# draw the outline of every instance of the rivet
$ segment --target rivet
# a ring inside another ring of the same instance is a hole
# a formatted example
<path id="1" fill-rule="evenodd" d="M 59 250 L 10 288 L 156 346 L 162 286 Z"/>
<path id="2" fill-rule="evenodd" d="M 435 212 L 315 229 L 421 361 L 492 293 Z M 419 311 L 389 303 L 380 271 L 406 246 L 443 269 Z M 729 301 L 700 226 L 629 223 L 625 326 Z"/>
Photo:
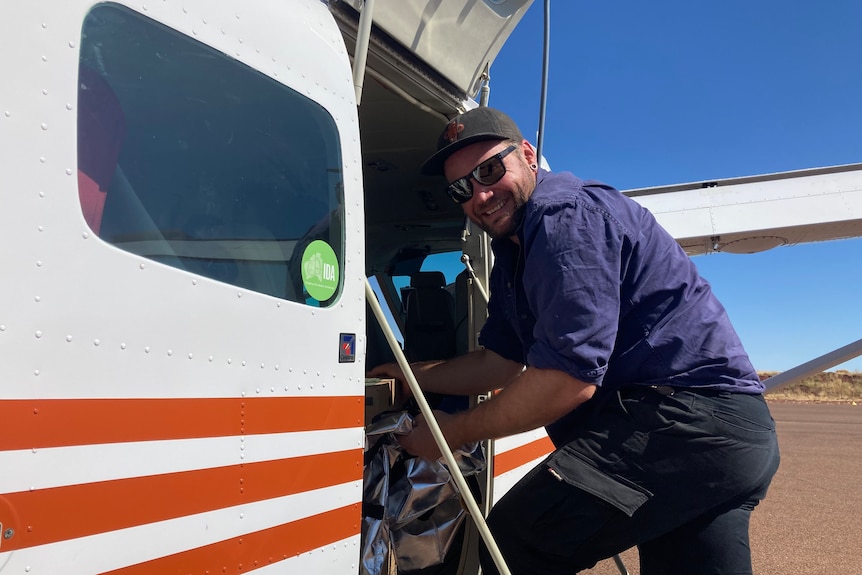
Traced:
<path id="1" fill-rule="evenodd" d="M 189 360 L 193 359 L 193 354 L 191 353 L 188 354 L 188 359 L 191 359 Z"/>
<path id="2" fill-rule="evenodd" d="M 41 338 L 42 336 L 42 331 L 38 330 L 35 333 L 35 337 L 37 338 Z"/>
<path id="3" fill-rule="evenodd" d="M 41 260 L 37 260 L 39 261 L 36 261 L 36 266 L 38 267 L 42 267 L 43 263 Z"/>
<path id="4" fill-rule="evenodd" d="M 208 359 L 209 362 L 213 362 L 214 360 L 213 356 L 209 356 Z"/>
<path id="5" fill-rule="evenodd" d="M 100 341 L 99 339 L 95 339 L 94 341 L 94 345 L 97 346 L 99 346 L 101 342 Z"/>
<path id="6" fill-rule="evenodd" d="M 89 237 L 89 233 L 87 232 L 83 232 L 82 235 L 83 239 L 88 239 Z"/>
<path id="7" fill-rule="evenodd" d="M 145 269 L 145 265 L 146 264 L 142 263 L 138 265 L 141 270 Z"/>
<path id="8" fill-rule="evenodd" d="M 40 371 L 38 370 L 34 370 L 34 376 L 38 376 L 40 375 Z"/>
<path id="9" fill-rule="evenodd" d="M 37 301 L 37 303 L 41 301 L 41 297 L 36 295 L 34 299 L 36 303 Z"/>
<path id="10" fill-rule="evenodd" d="M 73 171 L 71 168 L 67 168 L 65 171 L 66 175 L 72 176 Z"/>
<path id="11" fill-rule="evenodd" d="M 67 334 L 66 339 L 67 342 L 71 342 L 73 340 L 73 336 L 72 335 L 68 335 Z"/>
<path id="12" fill-rule="evenodd" d="M 151 350 L 149 346 L 146 346 L 144 349 L 145 353 L 150 353 Z"/>
<path id="13" fill-rule="evenodd" d="M 127 344 L 125 343 L 121 343 L 120 346 L 121 349 L 124 350 L 127 348 Z"/>
<path id="14" fill-rule="evenodd" d="M 171 349 L 168 349 L 167 351 L 167 355 L 170 356 L 172 356 L 173 352 Z"/>
<path id="15" fill-rule="evenodd" d="M 49 128 L 48 127 L 46 123 L 42 123 L 41 125 L 41 129 L 44 131 L 45 131 Z"/>
<path id="16" fill-rule="evenodd" d="M 14 529 L 10 528 L 7 528 L 3 533 L 4 540 L 5 539 L 11 539 L 14 535 Z"/>
<path id="17" fill-rule="evenodd" d="M 241 363 L 242 366 L 246 366 L 246 362 L 244 359 Z"/>
<path id="18" fill-rule="evenodd" d="M 43 89 L 42 92 L 43 95 L 47 95 L 48 93 L 47 89 Z"/>
<path id="19" fill-rule="evenodd" d="M 67 103 L 66 105 L 66 109 L 71 111 L 73 108 L 73 107 L 71 103 Z"/>
<path id="20" fill-rule="evenodd" d="M 74 41 L 70 41 L 68 44 L 70 48 L 74 48 L 75 47 L 75 43 Z"/>

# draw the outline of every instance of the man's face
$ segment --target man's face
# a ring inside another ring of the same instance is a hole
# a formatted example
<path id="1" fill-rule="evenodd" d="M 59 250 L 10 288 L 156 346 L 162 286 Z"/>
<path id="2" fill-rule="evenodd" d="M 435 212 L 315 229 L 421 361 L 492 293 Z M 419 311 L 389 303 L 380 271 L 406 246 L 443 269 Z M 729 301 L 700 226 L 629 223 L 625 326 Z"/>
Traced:
<path id="1" fill-rule="evenodd" d="M 444 164 L 444 173 L 449 183 L 470 173 L 473 195 L 469 200 L 461 204 L 465 214 L 469 219 L 495 239 L 513 235 L 523 217 L 523 208 L 536 186 L 536 177 L 525 158 L 525 147 L 529 155 L 533 149 L 523 142 L 517 149 L 500 160 L 505 168 L 505 174 L 493 184 L 485 185 L 477 181 L 471 174 L 475 168 L 495 155 L 506 150 L 508 144 L 503 141 L 482 141 L 468 146 L 451 155 Z"/>

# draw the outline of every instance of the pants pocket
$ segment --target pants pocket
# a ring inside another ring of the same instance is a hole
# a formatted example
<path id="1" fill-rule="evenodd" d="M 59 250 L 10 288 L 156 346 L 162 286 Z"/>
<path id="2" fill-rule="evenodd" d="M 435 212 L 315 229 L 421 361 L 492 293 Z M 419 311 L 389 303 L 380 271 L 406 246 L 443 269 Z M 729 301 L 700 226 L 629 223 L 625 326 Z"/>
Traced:
<path id="1" fill-rule="evenodd" d="M 584 456 L 569 447 L 564 447 L 550 457 L 545 464 L 554 475 L 565 482 L 594 496 L 618 509 L 630 517 L 653 495 L 650 491 L 620 476 L 602 471 Z"/>

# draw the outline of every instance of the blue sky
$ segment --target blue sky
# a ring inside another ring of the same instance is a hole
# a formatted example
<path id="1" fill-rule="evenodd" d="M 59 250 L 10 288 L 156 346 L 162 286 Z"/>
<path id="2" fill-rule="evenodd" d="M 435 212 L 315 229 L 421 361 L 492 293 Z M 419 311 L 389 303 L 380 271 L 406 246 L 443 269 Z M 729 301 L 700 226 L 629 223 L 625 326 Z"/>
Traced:
<path id="1" fill-rule="evenodd" d="M 626 0 L 599 2 L 556 0 L 551 2 L 551 52 L 544 152 L 553 169 L 569 171 L 625 189 L 862 162 L 862 1 L 842 0 L 796 2 L 727 0 L 707 2 Z M 862 238 L 785 247 L 753 255 L 718 254 L 693 258 L 727 309 L 758 371 L 782 371 L 862 338 Z M 538 130 L 544 0 L 536 0 L 492 67 L 490 105 L 508 112 L 528 136 Z M 862 357 L 836 367 L 862 372 Z"/>

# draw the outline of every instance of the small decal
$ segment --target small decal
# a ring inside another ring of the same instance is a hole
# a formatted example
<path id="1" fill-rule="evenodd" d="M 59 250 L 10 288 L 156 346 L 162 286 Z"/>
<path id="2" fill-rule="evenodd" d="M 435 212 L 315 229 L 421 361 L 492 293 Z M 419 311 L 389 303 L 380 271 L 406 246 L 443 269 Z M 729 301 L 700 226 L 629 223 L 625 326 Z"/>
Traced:
<path id="1" fill-rule="evenodd" d="M 308 245 L 302 255 L 301 273 L 304 286 L 310 296 L 319 301 L 324 301 L 332 297 L 336 292 L 339 280 L 338 273 L 338 259 L 332 248 L 325 242 L 321 240 L 315 240 Z"/>
<path id="2" fill-rule="evenodd" d="M 356 336 L 352 333 L 340 333 L 339 358 L 339 363 L 351 363 L 355 362 L 355 346 Z"/>

